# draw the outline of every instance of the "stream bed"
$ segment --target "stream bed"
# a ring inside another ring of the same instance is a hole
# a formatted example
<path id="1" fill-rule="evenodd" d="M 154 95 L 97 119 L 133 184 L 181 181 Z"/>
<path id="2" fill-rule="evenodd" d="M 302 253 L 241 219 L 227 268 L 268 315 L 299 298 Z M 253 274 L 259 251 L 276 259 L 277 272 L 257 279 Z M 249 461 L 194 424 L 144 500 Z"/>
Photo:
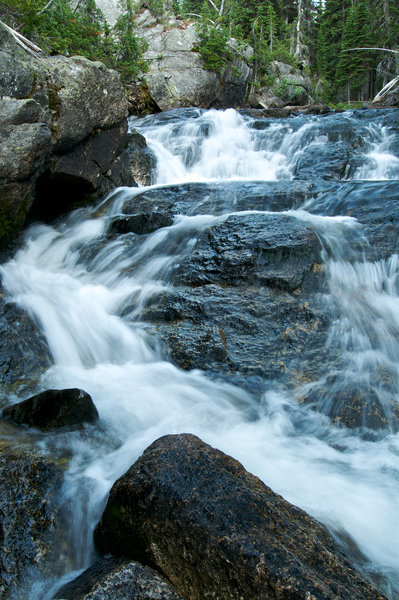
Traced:
<path id="1" fill-rule="evenodd" d="M 151 442 L 164 434 L 190 432 L 237 459 L 275 491 L 325 524 L 355 563 L 390 600 L 399 600 L 399 259 L 399 110 L 365 110 L 269 119 L 248 112 L 183 109 L 132 120 L 129 125 L 143 135 L 154 156 L 153 186 L 117 189 L 97 206 L 77 210 L 51 224 L 33 224 L 26 232 L 23 246 L 0 269 L 6 309 L 29 315 L 41 332 L 15 345 L 15 352 L 49 353 L 37 381 L 33 374 L 3 377 L 2 406 L 49 388 L 82 388 L 92 396 L 100 416 L 99 424 L 79 431 L 43 433 L 23 429 L 14 443 L 32 444 L 57 457 L 67 457 L 61 502 L 62 514 L 55 536 L 56 547 L 43 576 L 32 570 L 9 598 L 50 600 L 61 583 L 71 579 L 94 561 L 93 531 L 101 515 L 110 488 Z M 10 434 L 4 428 L 2 438 L 6 444 Z"/>

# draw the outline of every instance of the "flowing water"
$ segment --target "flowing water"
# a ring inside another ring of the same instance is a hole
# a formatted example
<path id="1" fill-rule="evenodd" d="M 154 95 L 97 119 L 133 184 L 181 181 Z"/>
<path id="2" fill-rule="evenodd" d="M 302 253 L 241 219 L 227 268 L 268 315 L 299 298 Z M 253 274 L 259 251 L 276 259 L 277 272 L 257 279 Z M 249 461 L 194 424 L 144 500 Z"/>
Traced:
<path id="1" fill-rule="evenodd" d="M 194 249 L 198 234 L 234 214 L 234 201 L 224 206 L 208 201 L 206 215 L 193 207 L 189 215 L 177 215 L 172 224 L 145 236 L 105 236 L 112 218 L 120 213 L 124 202 L 143 192 L 143 188 L 118 189 L 98 207 L 78 210 L 53 226 L 38 224 L 27 230 L 25 246 L 7 263 L 0 267 L 2 282 L 9 299 L 27 311 L 43 329 L 54 361 L 40 381 L 40 389 L 79 387 L 91 394 L 100 414 L 100 426 L 80 433 L 45 436 L 40 443 L 47 448 L 67 447 L 72 456 L 66 476 L 63 505 L 68 525 L 60 531 L 58 557 L 53 566 L 54 578 L 29 582 L 17 597 L 48 599 L 59 585 L 90 564 L 94 556 L 92 533 L 103 509 L 109 489 L 153 440 L 166 433 L 191 432 L 236 458 L 273 489 L 326 524 L 390 600 L 399 599 L 399 436 L 390 425 L 390 409 L 381 387 L 377 389 L 389 426 L 379 435 L 365 435 L 365 429 L 350 430 L 330 424 L 328 408 L 318 411 L 297 402 L 294 391 L 271 381 L 261 396 L 209 377 L 199 370 L 183 371 L 166 361 L 160 350 L 155 330 L 141 319 L 143 308 L 151 297 L 173 287 L 168 277 L 171 268 Z M 339 149 L 349 129 L 359 141 L 342 177 L 351 186 L 367 186 L 378 194 L 378 186 L 390 184 L 399 196 L 398 132 L 386 122 L 386 113 L 347 113 L 340 115 L 292 117 L 284 120 L 262 120 L 230 110 L 217 112 L 188 109 L 132 120 L 131 125 L 144 135 L 157 160 L 153 178 L 154 189 L 170 184 L 182 184 L 188 182 L 220 182 L 222 191 L 226 181 L 291 182 L 298 174 L 308 152 L 315 175 L 323 160 L 322 149 L 331 144 Z M 327 186 L 287 212 L 295 218 L 309 223 L 320 238 L 329 287 L 324 299 L 336 312 L 327 343 L 342 357 L 344 366 L 335 375 L 339 380 L 370 381 L 382 367 L 391 373 L 396 403 L 399 397 L 399 266 L 397 254 L 374 261 L 367 254 L 367 241 L 351 211 L 341 211 L 337 197 Z M 325 382 L 331 374 L 328 363 L 321 378 Z"/>

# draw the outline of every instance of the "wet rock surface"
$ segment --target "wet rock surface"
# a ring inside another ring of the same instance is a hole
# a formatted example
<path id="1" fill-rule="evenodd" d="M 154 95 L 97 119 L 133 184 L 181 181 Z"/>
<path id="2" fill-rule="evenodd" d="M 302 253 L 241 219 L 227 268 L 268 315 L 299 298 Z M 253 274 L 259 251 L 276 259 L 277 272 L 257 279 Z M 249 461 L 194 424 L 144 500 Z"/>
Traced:
<path id="1" fill-rule="evenodd" d="M 344 258 L 356 260 L 363 255 L 372 260 L 386 259 L 396 252 L 399 235 L 398 207 L 399 190 L 397 182 L 327 182 L 321 178 L 314 181 L 288 181 L 253 184 L 249 183 L 209 184 L 194 183 L 147 190 L 125 202 L 123 210 L 127 215 L 116 218 L 110 231 L 144 233 L 127 225 L 130 220 L 149 222 L 148 232 L 170 225 L 168 217 L 178 223 L 179 215 L 229 215 L 196 234 L 196 244 L 161 275 L 175 285 L 147 301 L 141 318 L 155 327 L 165 355 L 183 370 L 199 368 L 258 393 L 267 389 L 270 381 L 278 380 L 283 385 L 298 391 L 298 399 L 307 401 L 330 416 L 334 423 L 356 428 L 384 429 L 389 421 L 392 427 L 396 421 L 395 385 L 382 391 L 384 401 L 376 400 L 374 389 L 379 390 L 378 373 L 372 375 L 368 386 L 362 386 L 351 413 L 352 393 L 339 387 L 329 388 L 327 396 L 323 391 L 323 383 L 315 385 L 322 376 L 325 362 L 343 378 L 343 357 L 341 348 L 328 341 L 332 323 L 342 309 L 332 298 L 327 304 L 324 296 L 329 290 L 318 235 L 318 222 L 306 219 L 301 211 L 290 214 L 283 211 L 305 207 L 313 214 L 326 216 L 347 215 L 358 220 L 350 229 L 351 249 Z M 159 252 L 174 255 L 185 237 L 165 237 Z M 133 247 L 138 238 L 126 239 L 126 245 Z M 124 313 L 134 312 L 134 299 L 132 306 L 126 305 Z M 312 393 L 301 387 L 315 384 Z M 339 235 L 346 239 L 344 229 Z"/>
<path id="2" fill-rule="evenodd" d="M 143 561 L 156 567 L 169 579 L 186 599 L 193 600 L 209 597 L 228 599 L 257 599 L 265 597 L 287 599 L 380 599 L 384 599 L 351 565 L 324 526 L 284 500 L 243 468 L 241 464 L 192 435 L 183 434 L 161 438 L 152 444 L 132 467 L 113 486 L 106 508 L 96 531 L 96 543 L 101 550 Z"/>
<path id="3" fill-rule="evenodd" d="M 50 431 L 57 428 L 64 427 L 68 428 L 72 427 L 79 426 L 85 423 L 94 423 L 98 418 L 98 412 L 89 394 L 80 389 L 73 388 L 61 390 L 47 390 L 9 407 L 3 409 L 3 417 L 9 419 L 18 424 L 22 424 L 37 428 L 43 431 Z"/>
<path id="4" fill-rule="evenodd" d="M 5 302 L 2 286 L 0 284 L 0 334 L 2 342 L 0 346 L 0 378 L 2 393 L 0 408 L 6 401 L 6 395 L 18 387 L 20 392 L 35 392 L 40 375 L 52 364 L 50 352 L 43 334 L 25 311 L 19 308 L 14 304 Z"/>
<path id="5" fill-rule="evenodd" d="M 39 575 L 44 576 L 51 556 L 56 550 L 54 546 L 56 535 L 56 521 L 59 503 L 58 495 L 63 477 L 62 469 L 50 457 L 26 451 L 22 454 L 5 452 L 0 457 L 0 571 L 1 575 L 0 586 L 1 597 L 5 600 L 20 597 L 28 597 L 29 593 L 24 587 L 26 581 Z"/>
<path id="6" fill-rule="evenodd" d="M 182 596 L 175 590 L 171 584 L 152 569 L 137 562 L 108 557 L 98 561 L 83 573 L 75 580 L 62 587 L 54 596 L 54 600 L 114 600 L 127 598 L 137 600 L 183 600 Z"/>

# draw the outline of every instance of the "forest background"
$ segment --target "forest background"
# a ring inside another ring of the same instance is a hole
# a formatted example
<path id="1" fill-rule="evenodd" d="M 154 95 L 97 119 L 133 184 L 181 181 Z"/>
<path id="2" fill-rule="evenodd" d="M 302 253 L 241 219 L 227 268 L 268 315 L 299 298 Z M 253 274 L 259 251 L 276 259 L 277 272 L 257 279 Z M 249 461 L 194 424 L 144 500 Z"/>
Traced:
<path id="1" fill-rule="evenodd" d="M 118 69 L 125 81 L 145 78 L 146 64 L 141 58 L 146 45 L 135 33 L 134 18 L 145 7 L 162 22 L 171 12 L 185 21 L 196 21 L 199 35 L 198 49 L 207 69 L 220 72 L 231 56 L 228 39 L 234 37 L 242 47 L 251 46 L 252 87 L 273 86 L 274 75 L 270 67 L 273 60 L 285 62 L 311 76 L 317 98 L 331 103 L 346 102 L 367 102 L 388 81 L 399 73 L 399 0 L 262 0 L 143 0 L 121 0 L 121 15 L 115 26 L 111 28 L 93 0 L 0 0 L 0 19 L 30 39 L 51 54 L 82 55 L 95 60 L 101 60 L 108 66 Z"/>

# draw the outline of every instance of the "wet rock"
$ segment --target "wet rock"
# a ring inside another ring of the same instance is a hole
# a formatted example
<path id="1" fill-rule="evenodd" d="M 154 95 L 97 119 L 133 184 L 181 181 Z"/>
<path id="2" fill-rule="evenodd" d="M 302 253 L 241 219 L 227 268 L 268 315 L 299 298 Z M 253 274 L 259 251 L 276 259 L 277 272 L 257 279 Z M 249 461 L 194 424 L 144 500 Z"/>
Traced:
<path id="1" fill-rule="evenodd" d="M 301 154 L 294 168 L 294 176 L 298 179 L 310 180 L 314 177 L 321 176 L 327 179 L 341 179 L 345 176 L 349 158 L 349 152 L 347 146 L 341 142 L 327 144 L 322 143 L 307 147 Z"/>
<path id="2" fill-rule="evenodd" d="M 94 536 L 100 550 L 144 561 L 160 570 L 187 600 L 199 600 L 208 597 L 255 600 L 262 598 L 331 600 L 336 599 L 367 600 L 384 598 L 353 567 L 326 529 L 303 511 L 291 505 L 243 468 L 237 461 L 188 434 L 162 437 L 152 444 L 126 474 L 114 484 L 105 510 Z"/>
<path id="3" fill-rule="evenodd" d="M 56 519 L 58 511 L 58 495 L 62 482 L 62 469 L 49 457 L 25 451 L 23 455 L 6 453 L 0 457 L 0 596 L 5 600 L 25 597 L 29 597 L 29 591 L 24 590 L 25 576 L 27 579 L 46 575 L 46 566 L 55 550 L 54 545 L 56 533 Z"/>
<path id="4" fill-rule="evenodd" d="M 114 218 L 109 228 L 109 232 L 122 234 L 132 232 L 140 235 L 152 233 L 160 228 L 170 226 L 173 222 L 173 218 L 166 213 L 158 211 L 151 211 L 153 212 L 142 213 Z"/>
<path id="5" fill-rule="evenodd" d="M 317 189 L 317 183 L 314 188 L 312 206 L 308 209 L 313 213 L 333 216 L 338 215 L 346 215 L 356 218 L 361 225 L 358 232 L 360 236 L 359 241 L 362 245 L 359 249 L 363 251 L 366 258 L 370 260 L 387 259 L 398 251 L 399 227 L 399 212 L 398 208 L 399 186 L 398 181 L 383 181 L 369 182 L 353 181 L 323 185 Z M 352 243 L 356 240 L 356 234 L 354 230 Z"/>
<path id="6" fill-rule="evenodd" d="M 181 214 L 185 215 L 208 214 L 220 215 L 235 211 L 255 210 L 264 211 L 282 211 L 298 207 L 312 194 L 312 183 L 303 181 L 274 181 L 265 183 L 259 182 L 187 183 L 179 185 L 171 185 L 156 189 L 146 190 L 139 194 L 134 194 L 133 198 L 126 200 L 123 207 L 123 213 L 127 215 L 157 211 L 175 216 Z"/>
<path id="7" fill-rule="evenodd" d="M 234 215 L 196 234 L 196 244 L 190 253 L 184 253 L 167 277 L 173 281 L 175 288 L 151 298 L 143 310 L 142 319 L 155 325 L 164 352 L 173 363 L 184 369 L 200 368 L 218 377 L 223 377 L 257 393 L 267 381 L 277 377 L 293 384 L 318 378 L 318 367 L 326 338 L 328 316 L 317 301 L 317 292 L 322 291 L 325 284 L 318 240 L 313 230 L 305 222 L 288 215 L 255 213 Z M 275 182 L 256 184 L 240 183 L 230 184 L 188 184 L 145 191 L 125 203 L 124 210 L 157 211 L 168 214 L 206 214 L 236 210 L 283 210 L 302 203 L 312 192 L 308 182 Z M 185 247 L 184 238 L 170 234 L 159 252 L 180 253 L 179 244 Z M 125 316 L 134 311 L 134 300 L 132 306 L 125 305 Z"/>
<path id="8" fill-rule="evenodd" d="M 329 416 L 335 425 L 343 425 L 352 429 L 358 428 L 376 430 L 390 430 L 395 433 L 399 430 L 399 406 L 395 399 L 394 395 L 379 387 L 373 382 L 349 380 L 350 376 L 347 372 L 342 374 L 327 376 L 326 381 L 315 385 L 306 394 L 303 401 L 312 405 Z"/>
<path id="9" fill-rule="evenodd" d="M 155 166 L 155 159 L 152 153 L 147 146 L 145 138 L 134 130 L 129 136 L 128 141 L 128 149 L 127 149 L 129 168 L 135 181 L 139 184 L 146 186 L 151 185 L 151 174 Z"/>
<path id="10" fill-rule="evenodd" d="M 133 598 L 137 600 L 183 600 L 182 596 L 175 590 L 171 584 L 152 569 L 139 563 L 111 557 L 101 559 L 83 573 L 75 580 L 63 586 L 54 596 L 54 600 L 113 600 L 125 598 Z"/>
<path id="11" fill-rule="evenodd" d="M 44 336 L 29 316 L 14 304 L 6 303 L 3 296 L 2 289 L 0 284 L 0 334 L 2 342 L 0 346 L 0 382 L 2 391 L 4 395 L 18 388 L 19 393 L 32 393 L 36 391 L 36 387 L 40 376 L 52 363 L 51 355 Z M 0 397 L 1 406 L 5 401 Z"/>
<path id="12" fill-rule="evenodd" d="M 3 413 L 3 417 L 9 419 L 18 424 L 22 424 L 41 429 L 43 431 L 49 431 L 56 428 L 63 427 L 73 427 L 81 425 L 85 423 L 94 423 L 98 418 L 98 412 L 89 394 L 79 389 L 71 388 L 73 389 L 55 390 L 47 390 L 18 403 L 4 409 Z"/>
<path id="13" fill-rule="evenodd" d="M 210 228 L 198 236 L 198 244 L 190 256 L 182 260 L 171 274 L 172 282 L 194 286 L 214 283 L 236 285 L 243 282 L 294 291 L 302 286 L 307 276 L 312 274 L 314 265 L 320 263 L 320 246 L 317 237 L 312 229 L 299 219 L 283 214 L 274 215 L 258 213 L 246 215 L 231 215 L 225 221 Z"/>
<path id="14" fill-rule="evenodd" d="M 231 288 L 214 285 L 207 285 L 195 288 L 176 287 L 174 291 L 153 298 L 144 310 L 143 319 L 154 324 L 163 345 L 163 351 L 173 363 L 184 369 L 200 368 L 218 377 L 222 377 L 255 393 L 263 391 L 267 382 L 277 379 L 295 386 L 318 378 L 318 372 L 327 337 L 329 318 L 316 304 L 278 289 L 272 290 L 265 287 L 260 288 L 253 286 Z"/>

